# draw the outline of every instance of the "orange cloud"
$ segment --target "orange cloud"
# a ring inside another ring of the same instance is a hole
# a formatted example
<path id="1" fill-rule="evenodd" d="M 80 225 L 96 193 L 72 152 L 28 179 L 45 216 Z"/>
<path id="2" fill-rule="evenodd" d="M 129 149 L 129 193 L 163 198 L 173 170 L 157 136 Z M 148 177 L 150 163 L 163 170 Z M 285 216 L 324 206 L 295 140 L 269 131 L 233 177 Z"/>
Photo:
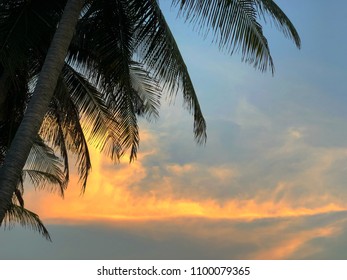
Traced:
<path id="1" fill-rule="evenodd" d="M 249 258 L 254 259 L 285 259 L 289 258 L 293 256 L 306 244 L 311 240 L 315 238 L 322 237 L 330 237 L 337 234 L 339 230 L 331 226 L 325 226 L 327 227 L 316 228 L 300 231 L 293 233 L 288 234 L 282 233 L 284 237 L 280 241 L 269 248 L 261 250 L 260 251 L 250 255 Z M 300 259 L 310 255 L 319 250 L 318 248 L 307 247 L 304 254 L 296 255 L 296 258 Z"/>
<path id="2" fill-rule="evenodd" d="M 307 198 L 294 201 L 291 192 L 295 187 L 297 182 L 278 182 L 276 186 L 270 189 L 260 188 L 246 197 L 233 196 L 229 199 L 211 196 L 199 196 L 193 195 L 201 190 L 199 183 L 227 185 L 242 174 L 240 170 L 226 165 L 216 166 L 205 166 L 194 163 L 180 164 L 168 163 L 164 166 L 152 166 L 148 168 L 145 164 L 146 157 L 159 153 L 152 147 L 138 154 L 138 160 L 129 165 L 127 159 L 116 165 L 96 151 L 92 151 L 93 168 L 85 194 L 81 197 L 77 176 L 71 176 L 71 182 L 63 200 L 56 194 L 48 194 L 43 191 L 26 191 L 25 196 L 28 208 L 39 214 L 45 223 L 57 223 L 72 224 L 99 221 L 135 229 L 140 234 L 149 235 L 153 238 L 165 238 L 170 229 L 160 226 L 154 232 L 152 222 L 177 225 L 181 234 L 188 235 L 213 244 L 214 248 L 224 248 L 226 244 L 238 242 L 254 248 L 251 252 L 238 254 L 238 258 L 257 259 L 285 259 L 295 255 L 302 258 L 319 249 L 307 246 L 313 238 L 337 236 L 340 227 L 329 224 L 324 226 L 303 229 L 299 227 L 295 232 L 289 230 L 294 223 L 286 223 L 286 220 L 297 221 L 314 215 L 347 210 L 347 205 L 340 202 L 326 193 L 320 195 L 314 194 Z M 253 226 L 252 222 L 260 219 L 274 219 L 270 226 Z M 153 147 L 156 147 L 155 138 L 148 132 L 142 135 L 142 141 L 153 142 Z M 256 231 L 246 231 L 233 225 L 248 224 Z M 177 187 L 180 183 L 180 188 L 185 187 L 186 192 L 177 194 Z M 147 181 L 149 173 L 157 186 Z M 194 178 L 185 185 L 185 179 L 196 176 L 201 178 Z M 315 176 L 314 168 L 308 170 L 310 176 Z M 304 181 L 306 176 L 299 178 Z M 304 254 L 302 248 L 306 248 Z"/>
<path id="3" fill-rule="evenodd" d="M 259 188 L 245 196 L 230 196 L 230 198 L 212 195 L 215 186 L 229 186 L 246 171 L 227 165 L 213 165 L 209 166 L 196 163 L 181 164 L 162 161 L 163 166 L 146 166 L 146 157 L 161 154 L 156 149 L 159 140 L 145 130 L 141 135 L 141 139 L 147 148 L 139 153 L 138 160 L 129 165 L 127 157 L 119 164 L 114 165 L 111 161 L 96 151 L 91 152 L 93 167 L 85 194 L 81 197 L 76 174 L 71 177 L 71 182 L 63 200 L 56 194 L 48 194 L 43 191 L 26 190 L 25 197 L 27 207 L 40 215 L 45 222 L 71 224 L 98 221 L 130 227 L 140 228 L 141 234 L 154 235 L 155 238 L 163 238 L 167 232 L 161 227 L 153 231 L 152 222 L 176 224 L 182 233 L 207 242 L 213 241 L 215 248 L 222 248 L 236 240 L 242 244 L 252 244 L 254 248 L 251 253 L 240 254 L 238 258 L 259 259 L 280 259 L 289 258 L 301 250 L 301 254 L 296 256 L 303 258 L 318 249 L 307 245 L 314 237 L 331 237 L 339 234 L 339 227 L 330 224 L 325 226 L 308 228 L 287 232 L 292 224 L 284 222 L 288 219 L 298 221 L 303 218 L 319 214 L 343 211 L 347 211 L 347 204 L 326 192 L 311 192 L 305 197 L 295 198 L 296 186 L 302 186 L 301 182 L 305 182 L 304 187 L 313 182 L 322 190 L 324 183 L 318 175 L 328 168 L 334 160 L 335 153 L 322 153 L 317 155 L 317 163 L 305 170 L 289 182 L 281 181 L 271 188 Z M 234 227 L 234 225 L 251 222 L 263 219 L 274 219 L 270 227 L 257 226 L 255 232 Z M 306 248 L 303 254 L 301 248 Z M 268 241 L 274 240 L 273 245 Z"/>
<path id="4" fill-rule="evenodd" d="M 56 195 L 49 195 L 43 192 L 30 192 L 26 193 L 28 208 L 38 213 L 44 219 L 91 220 L 106 219 L 115 220 L 119 219 L 126 220 L 137 220 L 166 219 L 180 217 L 199 217 L 213 219 L 251 220 L 256 219 L 282 217 L 293 217 L 347 210 L 346 205 L 342 205 L 332 202 L 327 202 L 324 198 L 320 206 L 310 207 L 309 205 L 295 206 L 287 199 L 275 199 L 284 187 L 283 183 L 279 183 L 276 189 L 271 191 L 261 191 L 250 198 L 242 199 L 236 197 L 222 202 L 216 198 L 200 199 L 192 199 L 188 196 L 184 197 L 176 197 L 174 191 L 174 178 L 163 178 L 159 187 L 151 188 L 146 192 L 139 188 L 148 171 L 140 162 L 149 154 L 141 153 L 137 161 L 131 164 L 123 163 L 113 166 L 111 162 L 96 152 L 92 152 L 93 170 L 88 185 L 86 193 L 81 197 L 76 175 L 72 179 L 64 200 Z M 174 175 L 187 174 L 198 167 L 189 164 L 181 166 L 177 165 L 171 165 L 167 167 Z M 223 180 L 232 178 L 233 174 L 224 169 L 219 169 L 212 167 L 209 174 L 216 180 Z M 193 193 L 195 186 L 187 186 Z"/>

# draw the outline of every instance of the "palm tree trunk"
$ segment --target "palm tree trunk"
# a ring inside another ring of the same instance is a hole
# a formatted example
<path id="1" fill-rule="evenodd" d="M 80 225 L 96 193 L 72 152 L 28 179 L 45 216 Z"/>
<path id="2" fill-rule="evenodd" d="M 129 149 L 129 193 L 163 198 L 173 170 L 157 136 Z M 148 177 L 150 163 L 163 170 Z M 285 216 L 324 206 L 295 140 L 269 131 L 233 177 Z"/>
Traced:
<path id="1" fill-rule="evenodd" d="M 49 49 L 39 77 L 38 82 L 25 114 L 22 122 L 14 138 L 8 151 L 3 165 L 0 170 L 0 225 L 4 218 L 6 212 L 11 204 L 12 196 L 20 179 L 21 173 L 33 144 L 41 125 L 53 95 L 57 82 L 59 76 L 63 67 L 66 55 L 73 36 L 78 19 L 85 0 L 68 0 L 60 22 Z"/>

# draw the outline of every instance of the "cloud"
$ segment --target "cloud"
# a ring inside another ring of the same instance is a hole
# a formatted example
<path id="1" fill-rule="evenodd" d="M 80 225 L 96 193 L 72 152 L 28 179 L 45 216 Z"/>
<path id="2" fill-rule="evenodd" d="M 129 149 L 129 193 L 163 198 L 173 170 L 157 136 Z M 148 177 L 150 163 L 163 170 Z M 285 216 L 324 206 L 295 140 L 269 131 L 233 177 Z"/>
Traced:
<path id="1" fill-rule="evenodd" d="M 94 165 L 86 193 L 81 198 L 76 176 L 73 178 L 63 202 L 59 197 L 29 192 L 28 197 L 30 207 L 45 219 L 74 220 L 91 221 L 99 219 L 114 220 L 162 220 L 180 217 L 199 217 L 212 219 L 249 220 L 268 218 L 299 217 L 347 210 L 347 204 L 329 189 L 324 189 L 331 182 L 330 173 L 332 164 L 347 154 L 339 150 L 308 148 L 306 144 L 293 142 L 293 137 L 285 137 L 283 145 L 269 151 L 266 158 L 255 158 L 251 162 L 239 163 L 219 164 L 191 162 L 183 164 L 173 163 L 170 159 L 170 154 L 162 155 L 159 139 L 154 135 L 144 131 L 143 141 L 148 141 L 152 144 L 140 153 L 137 161 L 132 164 L 123 162 L 117 165 L 96 152 L 92 153 Z M 282 161 L 287 162 L 292 156 L 297 160 L 292 172 L 282 168 L 281 164 L 273 165 L 268 163 Z M 160 157 L 158 161 L 146 160 L 153 157 Z M 307 161 L 306 155 L 312 157 Z M 262 164 L 265 159 L 267 164 Z"/>

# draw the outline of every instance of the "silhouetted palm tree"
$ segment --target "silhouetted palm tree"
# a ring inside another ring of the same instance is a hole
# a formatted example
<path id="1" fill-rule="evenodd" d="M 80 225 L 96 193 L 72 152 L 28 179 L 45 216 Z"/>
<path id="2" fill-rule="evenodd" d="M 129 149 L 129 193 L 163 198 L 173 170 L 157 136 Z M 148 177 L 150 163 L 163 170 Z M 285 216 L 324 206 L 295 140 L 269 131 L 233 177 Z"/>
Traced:
<path id="1" fill-rule="evenodd" d="M 68 166 L 67 150 L 73 150 L 79 157 L 80 174 L 84 179 L 84 188 L 90 165 L 86 137 L 100 149 L 108 152 L 113 158 L 118 159 L 125 151 L 130 150 L 131 160 L 136 156 L 139 140 L 137 116 L 145 114 L 149 116 L 156 115 L 162 86 L 172 96 L 181 90 L 188 108 L 194 115 L 194 133 L 198 142 L 204 142 L 206 138 L 206 125 L 189 74 L 157 1 L 153 0 L 92 0 L 12 1 L 8 0 L 1 3 L 0 18 L 9 25 L 1 25 L 0 63 L 3 69 L 0 79 L 1 95 L 8 95 L 7 85 L 18 81 L 16 76 L 18 69 L 25 69 L 27 74 L 25 82 L 35 81 L 35 76 L 39 74 L 35 88 L 23 118 L 9 149 L 0 172 L 0 222 L 11 205 L 11 199 L 17 188 L 24 165 L 41 127 L 40 135 L 47 141 L 59 148 L 65 164 L 65 171 Z M 174 0 L 172 4 L 178 6 L 181 15 L 201 28 L 214 33 L 221 49 L 227 49 L 230 53 L 241 51 L 242 60 L 265 72 L 269 67 L 273 72 L 273 63 L 266 38 L 258 21 L 259 17 L 269 16 L 283 33 L 300 46 L 300 39 L 291 22 L 272 0 L 233 1 L 229 0 L 208 1 L 198 0 Z M 25 41 L 21 44 L 23 32 L 17 23 L 28 18 L 23 17 L 28 10 L 42 28 L 35 34 L 31 34 L 29 42 Z M 66 3 L 66 7 L 63 14 L 61 8 Z M 0 97 L 0 107 L 4 99 Z M 52 24 L 52 19 L 56 20 L 56 24 Z M 9 20 L 13 15 L 14 21 Z"/>
<path id="2" fill-rule="evenodd" d="M 107 142 L 111 144 L 110 149 L 112 157 L 118 158 L 121 154 L 122 145 L 118 142 L 121 138 L 117 135 L 121 119 L 114 108 L 107 108 L 105 94 L 79 73 L 67 62 L 64 67 L 48 112 L 45 117 L 45 121 L 41 128 L 41 136 L 59 150 L 63 160 L 63 172 L 59 167 L 58 162 L 52 161 L 47 163 L 47 159 L 52 159 L 52 154 L 33 153 L 29 155 L 30 169 L 24 168 L 22 175 L 30 179 L 36 187 L 43 187 L 47 181 L 58 185 L 62 196 L 69 177 L 68 160 L 68 150 L 77 154 L 82 185 L 84 190 L 88 174 L 91 166 L 88 149 L 80 121 L 81 114 L 83 117 L 82 124 L 93 131 L 89 133 L 90 139 L 104 146 Z M 22 48 L 24 58 L 30 49 L 30 57 L 25 60 L 21 59 L 17 71 L 22 74 L 21 78 L 10 84 L 6 91 L 2 88 L 5 98 L 4 117 L 0 124 L 0 145 L 1 149 L 0 158 L 1 163 L 16 130 L 21 120 L 26 103 L 28 88 L 28 81 L 32 82 L 42 64 L 45 53 L 42 42 L 39 46 L 35 45 L 36 41 L 36 32 L 28 32 L 22 45 L 28 44 L 30 45 Z M 136 90 L 133 102 L 136 115 L 144 115 L 150 118 L 158 115 L 159 97 L 159 88 L 138 63 L 132 62 L 127 69 L 132 87 Z M 37 17 L 36 11 L 40 6 L 35 6 L 22 2 L 20 6 L 15 7 L 21 13 L 16 13 L 5 7 L 2 26 L 10 26 L 11 35 L 16 33 L 11 30 L 20 27 L 21 20 L 26 26 L 28 21 L 34 23 L 28 26 L 35 31 L 47 28 L 47 23 L 51 26 L 58 24 L 51 15 L 59 11 L 59 5 L 50 2 L 54 9 L 45 9 L 41 10 L 40 18 L 45 18 L 44 22 L 40 21 L 36 22 L 32 19 Z M 18 201 L 18 194 L 22 202 L 20 184 L 13 195 L 13 209 Z M 29 60 L 31 65 L 31 71 L 22 71 L 23 65 L 28 69 Z M 6 11 L 9 15 L 16 14 L 11 18 L 6 18 Z M 6 36 L 6 40 L 10 41 L 12 36 Z M 33 151 L 37 151 L 35 144 Z M 7 214 L 14 214 L 9 210 Z M 78 67 L 75 61 L 73 66 Z M 47 149 L 41 151 L 47 151 L 52 152 Z M 11 68 L 14 69 L 13 62 Z"/>
<path id="3" fill-rule="evenodd" d="M 69 177 L 68 160 L 68 150 L 77 154 L 82 185 L 84 191 L 88 174 L 91 166 L 89 156 L 88 148 L 84 134 L 86 130 L 89 135 L 89 139 L 99 144 L 102 150 L 109 144 L 111 157 L 119 158 L 126 148 L 121 147 L 128 142 L 118 143 L 122 139 L 117 133 L 122 132 L 120 124 L 125 127 L 126 122 L 118 112 L 119 108 L 114 107 L 115 100 L 110 98 L 110 94 L 106 95 L 100 84 L 99 89 L 74 69 L 73 65 L 82 71 L 84 67 L 75 62 L 66 63 L 60 77 L 40 134 L 47 141 L 60 150 L 63 160 L 63 172 L 58 168 L 52 168 L 47 163 L 34 166 L 47 167 L 45 171 L 31 168 L 30 172 L 26 168 L 22 175 L 28 174 L 35 186 L 40 186 L 47 181 L 58 184 L 62 196 Z M 13 30 L 20 27 L 21 20 L 27 26 L 28 21 L 34 23 L 29 25 L 32 32 L 28 31 L 19 50 L 23 52 L 22 56 L 31 55 L 26 59 L 20 59 L 17 71 L 23 74 L 22 79 L 14 80 L 16 84 L 10 84 L 13 88 L 7 88 L 7 98 L 4 110 L 8 109 L 8 113 L 12 113 L 10 118 L 7 113 L 0 125 L 1 135 L 0 140 L 1 154 L 3 158 L 19 124 L 26 104 L 28 82 L 35 81 L 35 75 L 40 70 L 46 50 L 41 46 L 45 44 L 36 45 L 36 31 L 56 24 L 54 15 L 59 11 L 59 6 L 51 1 L 52 8 L 41 9 L 40 19 L 44 18 L 44 21 L 35 22 L 32 18 L 37 18 L 36 10 L 40 7 L 40 3 L 34 6 L 24 2 L 14 7 L 21 12 L 15 13 L 6 6 L 3 12 L 3 26 L 10 26 L 11 36 L 6 36 L 6 41 L 11 41 L 11 37 L 16 34 Z M 129 82 L 133 96 L 132 102 L 136 115 L 149 117 L 158 116 L 159 96 L 159 87 L 139 63 L 131 62 L 124 71 L 129 72 Z M 31 164 L 42 162 L 42 158 L 30 157 Z M 22 71 L 23 65 L 27 68 L 30 60 L 31 71 Z M 98 52 L 95 48 L 89 55 L 89 59 Z M 83 132 L 80 121 L 82 115 L 82 124 L 86 128 Z M 15 200 L 20 192 L 16 191 L 13 196 Z M 14 69 L 13 63 L 9 59 L 12 69 Z M 22 99 L 11 97 L 23 96 Z M 18 84 L 23 87 L 18 90 Z M 137 127 L 133 130 L 137 133 Z M 114 84 L 117 79 L 113 78 Z M 135 149 L 132 155 L 135 156 Z M 106 101 L 107 96 L 110 101 Z M 116 87 L 116 83 L 113 90 L 109 87 L 113 91 Z M 41 37 L 41 41 L 45 38 Z"/>

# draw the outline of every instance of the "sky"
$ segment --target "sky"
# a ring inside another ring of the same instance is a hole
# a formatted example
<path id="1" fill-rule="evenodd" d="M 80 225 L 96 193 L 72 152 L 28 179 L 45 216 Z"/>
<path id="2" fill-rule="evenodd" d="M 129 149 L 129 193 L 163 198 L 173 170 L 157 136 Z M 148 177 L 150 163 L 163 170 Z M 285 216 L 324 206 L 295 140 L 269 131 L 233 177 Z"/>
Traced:
<path id="1" fill-rule="evenodd" d="M 218 50 L 217 46 L 194 32 L 192 26 L 177 18 L 177 11 L 170 8 L 169 1 L 161 1 L 161 5 L 184 58 L 196 89 L 208 128 L 208 139 L 205 146 L 199 146 L 194 141 L 191 115 L 182 108 L 182 100 L 178 97 L 173 105 L 163 100 L 159 119 L 154 122 L 141 121 L 141 142 L 137 161 L 129 165 L 127 159 L 116 165 L 96 151 L 92 151 L 93 168 L 85 194 L 81 196 L 77 177 L 73 175 L 64 199 L 55 193 L 25 189 L 26 206 L 40 215 L 51 235 L 53 242 L 48 242 L 37 233 L 17 225 L 11 230 L 0 231 L 0 259 L 347 259 L 347 78 L 346 74 L 347 48 L 345 12 L 347 8 L 345 1 L 339 0 L 332 7 L 327 0 L 278 0 L 278 4 L 296 26 L 302 40 L 300 51 L 272 25 L 266 25 L 265 32 L 275 64 L 275 75 L 260 72 L 242 62 L 238 53 L 231 56 Z"/>

